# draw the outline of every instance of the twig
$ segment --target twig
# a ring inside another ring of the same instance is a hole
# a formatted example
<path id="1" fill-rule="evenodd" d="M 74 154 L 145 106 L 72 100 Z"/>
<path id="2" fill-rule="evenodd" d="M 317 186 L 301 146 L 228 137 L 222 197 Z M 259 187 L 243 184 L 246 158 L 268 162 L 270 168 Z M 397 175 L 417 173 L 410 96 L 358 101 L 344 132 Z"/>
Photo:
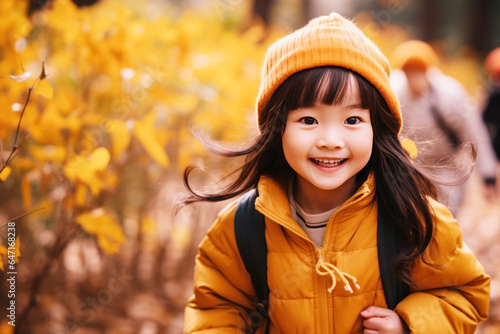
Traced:
<path id="1" fill-rule="evenodd" d="M 3 164 L 0 170 L 0 173 L 9 165 L 12 160 L 17 154 L 19 146 L 18 145 L 18 141 L 20 129 L 21 124 L 23 116 L 29 101 L 31 94 L 32 91 L 34 87 L 34 84 L 28 88 L 28 94 L 23 108 L 20 115 L 19 121 L 17 126 L 15 138 L 14 142 L 13 147 L 7 159 L 3 163 L 3 157 L 2 155 L 2 160 Z M 3 146 L 1 152 L 2 154 L 3 152 Z"/>
<path id="2" fill-rule="evenodd" d="M 9 218 L 8 221 L 11 222 L 17 220 L 26 216 L 37 211 L 39 211 L 45 209 L 44 207 L 40 207 L 42 208 L 37 208 L 24 213 L 13 218 Z M 6 223 L 2 224 L 4 225 L 0 225 L 0 228 L 8 224 Z"/>
<path id="3" fill-rule="evenodd" d="M 16 136 L 15 139 L 14 144 L 15 148 L 17 146 L 18 136 L 20 131 L 20 127 L 22 119 L 23 116 L 30 98 L 31 94 L 32 91 L 34 86 L 31 86 L 30 88 L 29 86 L 27 98 L 23 107 L 18 124 L 16 132 Z"/>
<path id="4" fill-rule="evenodd" d="M 42 62 L 42 67 L 40 75 L 35 80 L 28 89 L 28 93 L 22 110 L 20 115 L 19 120 L 16 131 L 13 147 L 6 161 L 3 161 L 3 147 L 1 147 L 0 154 L 2 157 L 2 166 L 0 170 L 0 173 L 9 165 L 12 160 L 17 154 L 19 148 L 18 141 L 20 130 L 20 128 L 24 113 L 25 112 L 30 99 L 31 94 L 36 85 L 39 81 L 43 80 L 48 76 L 45 72 L 45 64 L 46 63 Z M 21 66 L 22 68 L 22 63 Z"/>

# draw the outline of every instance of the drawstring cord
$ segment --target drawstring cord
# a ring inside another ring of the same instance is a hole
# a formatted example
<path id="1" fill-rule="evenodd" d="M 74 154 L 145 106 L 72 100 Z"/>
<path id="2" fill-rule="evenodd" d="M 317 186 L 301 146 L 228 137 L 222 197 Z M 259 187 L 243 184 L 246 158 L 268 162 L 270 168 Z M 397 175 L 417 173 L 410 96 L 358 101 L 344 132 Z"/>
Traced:
<path id="1" fill-rule="evenodd" d="M 335 265 L 328 263 L 324 261 L 324 250 L 322 247 L 317 249 L 318 253 L 318 261 L 316 265 L 316 272 L 320 275 L 324 276 L 326 275 L 330 275 L 332 279 L 332 286 L 327 291 L 331 293 L 334 289 L 336 285 L 336 273 L 340 277 L 344 284 L 344 289 L 352 294 L 354 292 L 349 282 L 346 278 L 347 277 L 351 279 L 356 289 L 360 289 L 360 287 L 357 283 L 357 279 L 353 276 L 347 273 L 341 272 Z"/>

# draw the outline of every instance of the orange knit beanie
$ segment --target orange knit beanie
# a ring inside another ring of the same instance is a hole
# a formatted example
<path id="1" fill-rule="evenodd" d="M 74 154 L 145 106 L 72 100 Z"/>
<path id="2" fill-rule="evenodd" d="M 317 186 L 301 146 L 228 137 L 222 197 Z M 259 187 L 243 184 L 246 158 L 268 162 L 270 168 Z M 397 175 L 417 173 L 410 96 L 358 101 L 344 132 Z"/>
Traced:
<path id="1" fill-rule="evenodd" d="M 314 67 L 329 66 L 336 66 L 343 67 L 358 73 L 371 83 L 380 93 L 385 100 L 392 113 L 402 122 L 400 109 L 398 100 L 389 83 L 390 67 L 389 62 L 376 45 L 351 21 L 336 13 L 332 13 L 328 16 L 323 16 L 313 19 L 304 27 L 280 39 L 270 46 L 267 52 L 263 68 L 259 93 L 257 99 L 257 106 L 258 117 L 275 91 L 288 77 L 297 72 Z"/>

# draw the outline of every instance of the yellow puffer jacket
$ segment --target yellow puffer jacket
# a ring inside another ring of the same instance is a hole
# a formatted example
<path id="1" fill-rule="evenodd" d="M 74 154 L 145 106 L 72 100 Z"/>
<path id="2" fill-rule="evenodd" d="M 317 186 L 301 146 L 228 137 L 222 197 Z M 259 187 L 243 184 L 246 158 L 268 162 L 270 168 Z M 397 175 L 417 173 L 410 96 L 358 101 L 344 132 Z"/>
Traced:
<path id="1" fill-rule="evenodd" d="M 377 222 L 377 204 L 374 198 L 374 181 L 371 175 L 352 197 L 342 205 L 330 219 L 325 232 L 323 247 L 317 248 L 292 218 L 286 192 L 273 179 L 262 177 L 258 186 L 259 195 L 255 207 L 266 216 L 266 237 L 268 248 L 268 282 L 270 290 L 270 333 L 343 333 L 363 333 L 361 312 L 371 305 L 386 307 L 378 265 L 376 232 Z M 413 333 L 473 333 L 478 322 L 486 319 L 488 314 L 490 280 L 473 254 L 463 242 L 458 225 L 447 209 L 437 202 L 431 202 L 435 212 L 435 235 L 425 254 L 430 265 L 417 260 L 411 274 L 420 287 L 420 291 L 414 291 L 397 306 L 395 311 L 404 319 Z M 252 302 L 256 297 L 250 278 L 239 255 L 234 235 L 234 217 L 236 201 L 222 211 L 200 245 L 196 260 L 194 294 L 189 301 L 185 311 L 184 333 L 245 333 L 245 324 L 254 308 Z M 333 291 L 328 291 L 335 284 Z"/>

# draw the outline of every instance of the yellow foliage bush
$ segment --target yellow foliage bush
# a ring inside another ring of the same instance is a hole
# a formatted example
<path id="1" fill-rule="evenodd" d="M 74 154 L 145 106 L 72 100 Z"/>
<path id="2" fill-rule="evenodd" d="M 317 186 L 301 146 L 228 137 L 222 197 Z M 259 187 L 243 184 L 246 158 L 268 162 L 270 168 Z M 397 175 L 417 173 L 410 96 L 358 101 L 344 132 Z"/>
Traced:
<path id="1" fill-rule="evenodd" d="M 36 220 L 43 220 L 49 230 L 59 222 L 75 224 L 96 237 L 102 250 L 108 253 L 117 253 L 128 231 L 122 231 L 127 207 L 135 207 L 151 226 L 150 202 L 165 175 L 178 175 L 193 157 L 202 154 L 202 148 L 188 132 L 189 123 L 207 129 L 218 140 L 243 139 L 240 129 L 231 125 L 250 122 L 260 76 L 260 68 L 267 45 L 265 29 L 257 26 L 244 31 L 220 16 L 187 11 L 179 17 L 168 16 L 172 12 L 166 3 L 133 1 L 103 0 L 93 6 L 79 9 L 69 0 L 54 0 L 52 5 L 26 17 L 26 1 L 1 0 L 0 11 L 7 14 L 0 22 L 0 108 L 0 138 L 3 144 L 4 160 L 12 148 L 13 140 L 30 85 L 34 85 L 34 92 L 25 110 L 20 127 L 18 155 L 0 175 L 0 199 L 9 205 L 1 207 L 4 215 L 12 217 L 42 206 L 46 208 L 23 218 L 29 223 Z M 42 70 L 42 63 L 45 67 L 46 79 L 34 81 Z"/>

